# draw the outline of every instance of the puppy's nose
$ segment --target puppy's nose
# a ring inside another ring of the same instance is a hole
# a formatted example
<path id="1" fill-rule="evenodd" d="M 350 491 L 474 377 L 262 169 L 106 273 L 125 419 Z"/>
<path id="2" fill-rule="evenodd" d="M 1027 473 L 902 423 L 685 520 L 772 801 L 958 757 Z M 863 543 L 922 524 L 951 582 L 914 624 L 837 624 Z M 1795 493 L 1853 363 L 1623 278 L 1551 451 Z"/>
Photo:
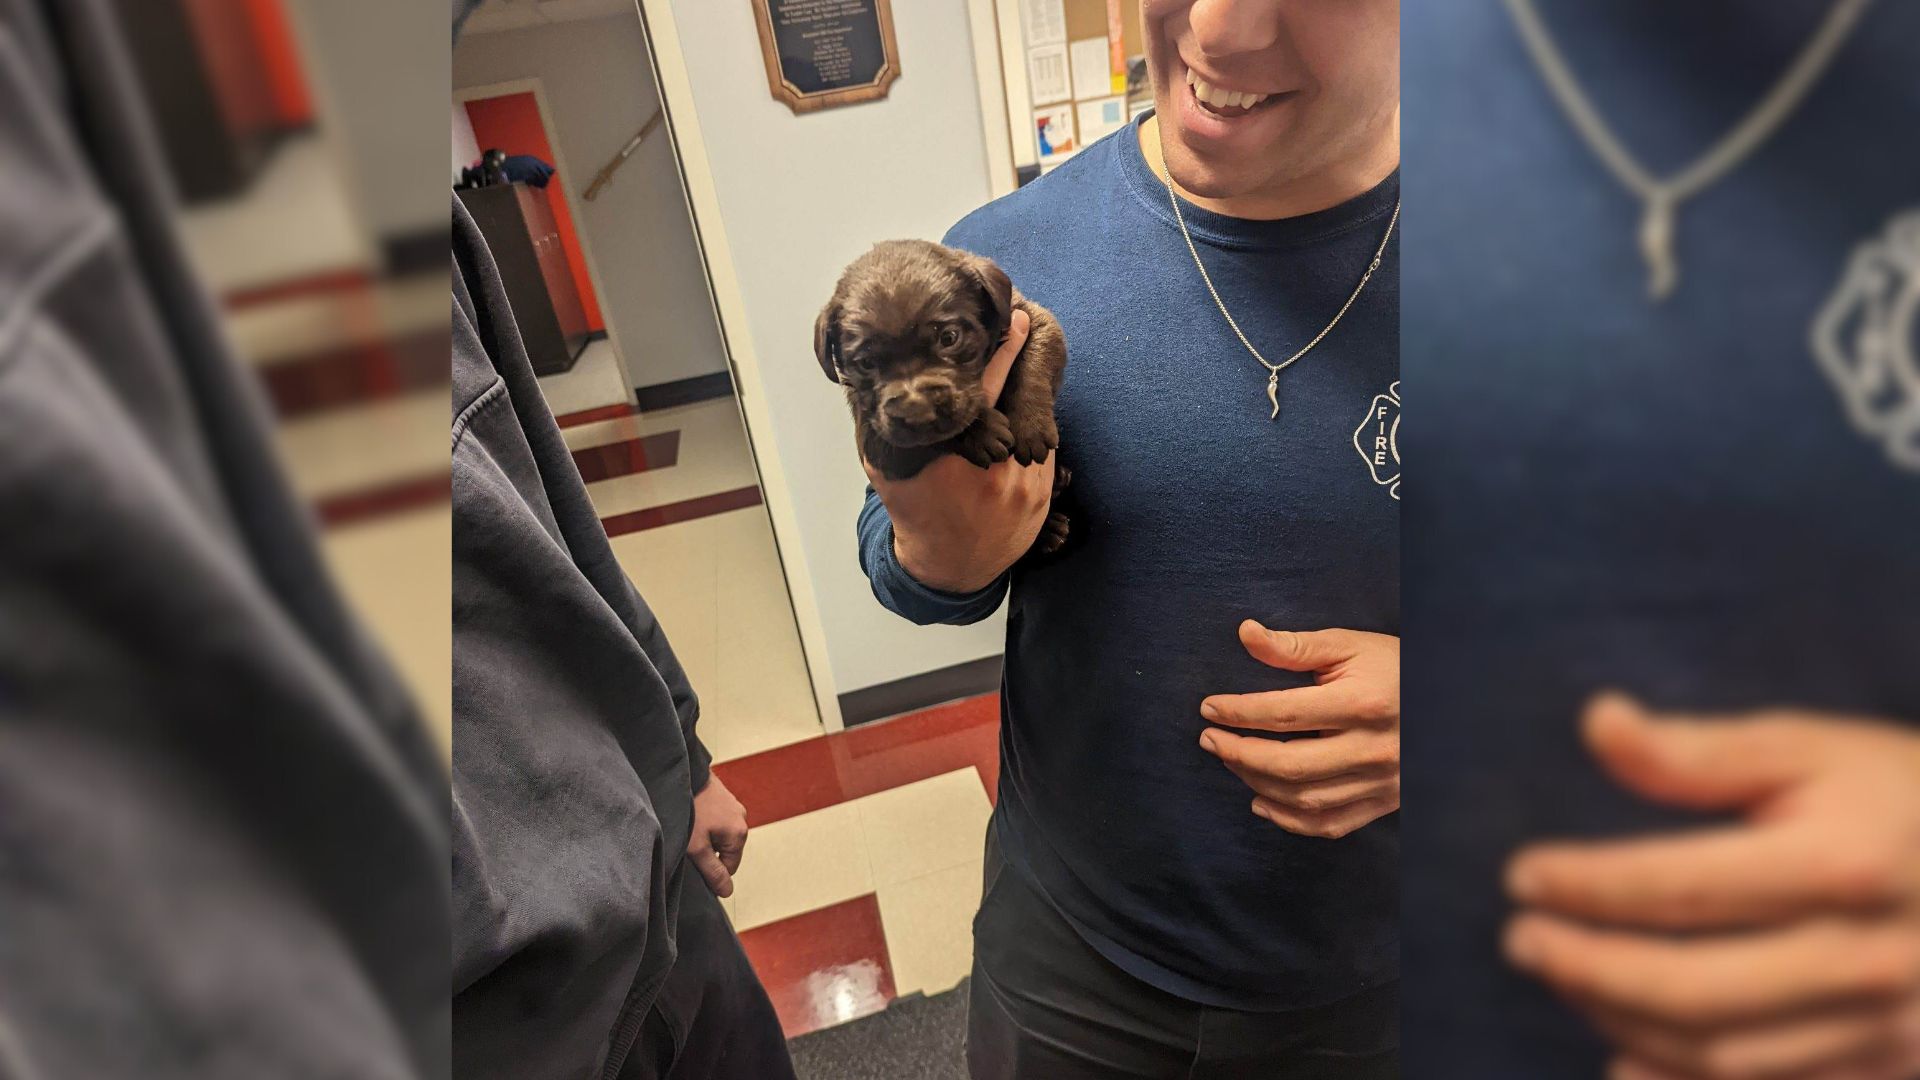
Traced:
<path id="1" fill-rule="evenodd" d="M 902 386 L 891 388 L 882 396 L 881 407 L 891 420 L 910 424 L 930 422 L 952 405 L 954 397 L 953 387 L 944 380 L 922 378 Z"/>

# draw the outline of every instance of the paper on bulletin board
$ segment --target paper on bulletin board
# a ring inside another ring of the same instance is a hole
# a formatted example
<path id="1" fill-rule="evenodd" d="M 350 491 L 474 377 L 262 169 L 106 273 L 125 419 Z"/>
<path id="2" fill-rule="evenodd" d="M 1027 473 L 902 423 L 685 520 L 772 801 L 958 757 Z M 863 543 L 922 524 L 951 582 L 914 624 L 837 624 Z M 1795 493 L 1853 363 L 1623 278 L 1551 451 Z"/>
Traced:
<path id="1" fill-rule="evenodd" d="M 1052 156 L 1074 152 L 1079 147 L 1075 137 L 1073 104 L 1068 102 L 1033 110 L 1034 128 L 1039 156 L 1043 163 Z"/>
<path id="2" fill-rule="evenodd" d="M 1058 44 L 1064 44 L 1066 40 L 1066 25 L 1064 0 L 1021 0 L 1024 40 L 1029 47 Z"/>
<path id="3" fill-rule="evenodd" d="M 1084 101 L 1112 94 L 1108 40 L 1104 37 L 1080 39 L 1070 43 L 1072 73 L 1073 97 Z"/>
<path id="4" fill-rule="evenodd" d="M 1076 106 L 1079 139 L 1082 145 L 1089 145 L 1108 134 L 1125 126 L 1129 119 L 1124 95 L 1109 98 L 1078 102 Z"/>
<path id="5" fill-rule="evenodd" d="M 1030 48 L 1028 55 L 1028 71 L 1030 96 L 1033 104 L 1041 105 L 1068 99 L 1073 95 L 1069 78 L 1067 49 L 1064 43 Z"/>

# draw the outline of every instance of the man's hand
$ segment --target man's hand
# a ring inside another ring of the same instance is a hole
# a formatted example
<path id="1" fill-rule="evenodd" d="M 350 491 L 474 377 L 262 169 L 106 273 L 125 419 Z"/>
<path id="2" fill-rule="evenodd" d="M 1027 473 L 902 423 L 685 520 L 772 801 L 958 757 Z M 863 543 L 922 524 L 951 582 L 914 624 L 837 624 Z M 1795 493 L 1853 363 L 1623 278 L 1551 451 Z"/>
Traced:
<path id="1" fill-rule="evenodd" d="M 910 576 L 929 587 L 955 593 L 975 592 L 993 582 L 1032 546 L 1047 516 L 1052 493 L 1057 454 L 1050 454 L 1045 462 L 1023 467 L 1011 458 L 984 470 L 955 455 L 942 455 L 909 480 L 889 481 L 868 464 L 865 471 L 892 520 L 896 556 Z M 1024 311 L 1014 310 L 1007 337 L 988 364 L 984 377 L 989 405 L 997 403 L 1013 363 L 1027 339 L 1031 319 Z"/>
<path id="2" fill-rule="evenodd" d="M 1283 741 L 1234 734 L 1212 726 L 1201 734 L 1201 744 L 1256 792 L 1252 812 L 1291 832 L 1330 839 L 1342 837 L 1399 808 L 1399 639 L 1388 635 L 1340 629 L 1300 632 L 1272 631 L 1249 619 L 1239 627 L 1240 640 L 1252 657 L 1281 670 L 1316 673 L 1314 686 L 1251 694 L 1210 696 L 1201 702 L 1201 715 L 1210 722 L 1228 727 L 1283 732 L 1323 732 L 1322 737 Z"/>
<path id="3" fill-rule="evenodd" d="M 739 868 L 749 831 L 744 807 L 732 794 L 716 775 L 710 773 L 707 785 L 694 797 L 694 818 L 687 854 L 714 894 L 723 898 L 731 896 L 733 889 L 733 875 Z"/>
<path id="4" fill-rule="evenodd" d="M 1508 865 L 1507 890 L 1525 908 L 1507 927 L 1506 949 L 1514 964 L 1545 981 L 1588 1014 L 1618 1049 L 1612 1080 L 1680 1080 L 1684 1078 L 1799 1078 L 1803 1080 L 1907 1080 L 1920 1075 L 1920 734 L 1882 724 L 1785 710 L 1716 720 L 1653 716 L 1628 699 L 1609 694 L 1590 706 L 1583 730 L 1591 750 L 1621 783 L 1650 800 L 1693 809 L 1739 811 L 1742 823 L 1616 841 L 1544 843 L 1519 852 Z"/>

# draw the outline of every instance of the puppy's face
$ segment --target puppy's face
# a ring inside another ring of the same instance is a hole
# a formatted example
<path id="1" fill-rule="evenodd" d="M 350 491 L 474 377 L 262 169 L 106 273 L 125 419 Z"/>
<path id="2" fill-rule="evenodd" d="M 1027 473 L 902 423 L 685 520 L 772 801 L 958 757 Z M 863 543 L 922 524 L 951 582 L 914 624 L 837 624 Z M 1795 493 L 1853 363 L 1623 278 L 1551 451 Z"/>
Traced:
<path id="1" fill-rule="evenodd" d="M 955 437 L 975 421 L 987 406 L 981 375 L 1005 329 L 1012 289 L 1004 273 L 986 259 L 928 243 L 900 241 L 882 244 L 850 266 L 816 324 L 816 351 L 824 371 L 846 387 L 857 417 L 887 442 L 904 447 L 929 445 Z"/>

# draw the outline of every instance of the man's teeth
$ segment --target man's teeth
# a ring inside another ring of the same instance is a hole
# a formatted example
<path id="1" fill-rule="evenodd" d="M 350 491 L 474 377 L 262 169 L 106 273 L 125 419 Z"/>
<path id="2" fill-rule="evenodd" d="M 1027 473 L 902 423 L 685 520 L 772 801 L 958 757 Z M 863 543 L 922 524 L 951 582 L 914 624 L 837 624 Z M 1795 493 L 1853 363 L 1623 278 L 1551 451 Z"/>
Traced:
<path id="1" fill-rule="evenodd" d="M 1187 81 L 1200 101 L 1216 108 L 1252 108 L 1267 99 L 1271 95 L 1235 92 L 1216 87 L 1197 77 L 1190 68 L 1187 72 Z"/>

